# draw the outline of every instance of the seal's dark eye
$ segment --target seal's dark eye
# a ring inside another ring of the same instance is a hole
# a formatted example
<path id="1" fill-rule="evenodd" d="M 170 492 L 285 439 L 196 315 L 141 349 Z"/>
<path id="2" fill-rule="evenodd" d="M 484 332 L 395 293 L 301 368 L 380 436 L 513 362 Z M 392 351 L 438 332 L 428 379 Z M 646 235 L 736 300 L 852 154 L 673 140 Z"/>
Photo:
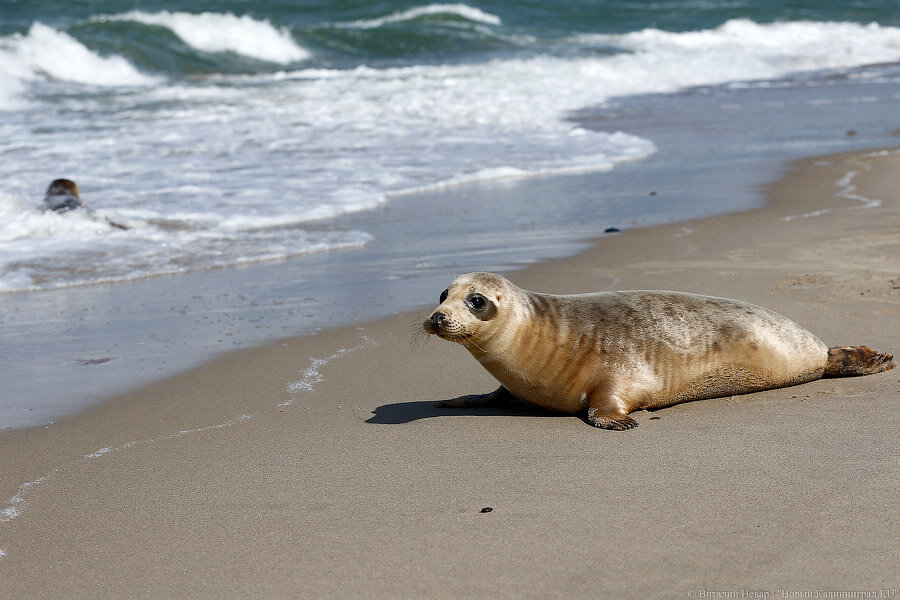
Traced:
<path id="1" fill-rule="evenodd" d="M 441 303 L 441 304 L 445 302 L 448 296 L 448 291 L 446 288 L 440 295 L 439 303 Z"/>
<path id="2" fill-rule="evenodd" d="M 487 303 L 486 299 L 482 295 L 478 294 L 473 294 L 466 298 L 467 305 L 473 310 L 478 311 L 483 310 Z"/>

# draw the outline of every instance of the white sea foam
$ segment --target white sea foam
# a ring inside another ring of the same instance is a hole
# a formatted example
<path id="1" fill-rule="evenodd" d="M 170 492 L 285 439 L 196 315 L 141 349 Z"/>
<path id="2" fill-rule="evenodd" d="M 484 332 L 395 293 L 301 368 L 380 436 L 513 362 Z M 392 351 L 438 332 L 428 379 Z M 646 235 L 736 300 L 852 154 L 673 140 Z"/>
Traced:
<path id="1" fill-rule="evenodd" d="M 21 77 L 15 76 L 11 71 L 17 66 L 15 58 L 0 48 L 0 111 L 9 110 L 20 108 L 24 105 L 22 94 L 27 90 Z"/>
<path id="2" fill-rule="evenodd" d="M 610 169 L 624 161 L 641 159 L 655 151 L 653 142 L 624 132 L 588 131 L 565 119 L 572 111 L 631 94 L 669 92 L 691 86 L 783 77 L 799 70 L 837 68 L 900 60 L 900 28 L 846 23 L 778 23 L 762 25 L 738 19 L 708 31 L 672 33 L 651 29 L 623 35 L 580 35 L 568 40 L 571 45 L 605 50 L 558 56 L 548 53 L 469 64 L 424 64 L 390 68 L 312 69 L 175 81 L 136 89 L 84 92 L 73 84 L 67 95 L 29 98 L 27 109 L 5 111 L 0 148 L 8 171 L 17 175 L 0 194 L 0 292 L 119 280 L 283 258 L 303 253 L 359 246 L 372 238 L 365 232 L 321 225 L 349 213 L 376 208 L 393 194 L 494 180 Z M 250 38 L 248 27 L 263 26 L 265 40 L 290 42 L 286 33 L 267 23 L 223 14 L 128 13 L 112 17 L 159 22 L 174 29 L 179 19 L 205 34 L 230 27 Z M 74 177 L 96 213 L 57 215 L 37 211 L 38 197 L 51 178 Z M 27 87 L 38 70 L 7 64 L 31 36 L 63 37 L 38 25 L 26 35 L 0 38 L 0 71 Z M 431 5 L 412 10 L 467 12 L 458 5 Z M 132 227 L 128 232 L 109 228 L 106 218 Z M 415 18 L 408 10 L 382 19 Z M 280 50 L 270 60 L 288 59 L 291 51 Z M 472 18 L 485 27 L 491 15 Z M 609 55 L 610 46 L 624 51 Z"/>
<path id="3" fill-rule="evenodd" d="M 92 453 L 85 455 L 85 458 L 89 459 L 92 458 L 98 458 L 112 451 L 113 449 L 108 447 L 104 447 Z"/>
<path id="4" fill-rule="evenodd" d="M 57 242 L 69 239 L 95 239 L 99 234 L 112 232 L 108 224 L 91 216 L 87 211 L 81 211 L 65 215 L 52 212 L 43 212 L 16 195 L 0 192 L 0 245 L 11 242 L 22 242 L 28 239 L 38 245 L 41 239 L 51 239 Z"/>
<path id="5" fill-rule="evenodd" d="M 550 158 L 536 164 L 529 170 L 508 166 L 495 167 L 462 174 L 447 179 L 416 187 L 410 187 L 396 191 L 391 195 L 403 195 L 444 189 L 457 186 L 504 180 L 512 180 L 543 176 L 570 175 L 591 172 L 611 170 L 618 164 L 632 160 L 637 160 L 648 156 L 656 151 L 655 145 L 649 140 L 619 132 L 609 135 L 605 134 L 605 152 L 568 158 L 563 161 L 556 161 Z"/>
<path id="6" fill-rule="evenodd" d="M 15 495 L 8 499 L 7 506 L 0 511 L 0 523 L 8 522 L 16 518 L 21 515 L 21 506 L 24 502 L 26 493 L 33 487 L 40 484 L 64 467 L 56 467 L 46 475 L 37 478 L 37 479 L 24 483 L 19 486 L 18 491 Z"/>
<path id="7" fill-rule="evenodd" d="M 145 24 L 166 27 L 191 47 L 206 52 L 230 52 L 256 59 L 279 64 L 288 64 L 309 58 L 311 53 L 297 44 L 287 29 L 274 27 L 268 20 L 258 20 L 246 15 L 239 16 L 229 13 L 222 14 L 206 12 L 198 14 L 163 11 L 156 13 L 148 13 L 140 11 L 132 11 L 122 14 L 99 17 L 106 20 L 133 21 Z"/>
<path id="8" fill-rule="evenodd" d="M 877 198 L 870 198 L 859 193 L 855 180 L 860 175 L 860 171 L 851 169 L 835 182 L 835 186 L 838 190 L 834 195 L 857 203 L 838 208 L 825 208 L 798 215 L 789 215 L 781 218 L 782 220 L 791 221 L 799 219 L 816 217 L 836 211 L 853 210 L 864 210 L 881 206 L 883 201 Z M 884 150 L 867 153 L 864 158 L 869 157 L 886 156 L 899 153 L 896 151 Z M 865 171 L 871 170 L 872 166 L 864 162 L 859 162 Z"/>
<path id="9" fill-rule="evenodd" d="M 0 286 L 0 292 L 132 279 L 155 275 L 179 273 L 204 268 L 219 267 L 282 259 L 302 254 L 362 246 L 371 241 L 371 235 L 361 231 L 323 231 L 298 229 L 299 225 L 317 217 L 314 210 L 302 215 L 283 215 L 275 217 L 225 216 L 215 213 L 162 213 L 145 209 L 98 213 L 80 211 L 64 214 L 41 211 L 17 196 L 0 192 Z M 108 220 L 128 225 L 131 229 L 124 231 L 110 226 Z M 44 281 L 49 277 L 55 280 L 52 284 Z"/>
<path id="10" fill-rule="evenodd" d="M 278 407 L 285 407 L 293 404 L 297 393 L 307 391 L 312 391 L 318 383 L 325 379 L 319 371 L 323 366 L 336 359 L 348 353 L 357 351 L 369 346 L 378 345 L 373 340 L 366 336 L 363 336 L 363 343 L 353 347 L 340 349 L 328 357 L 324 358 L 310 358 L 310 365 L 301 374 L 300 379 L 289 384 L 287 389 L 292 398 L 276 405 Z"/>
<path id="11" fill-rule="evenodd" d="M 339 24 L 343 27 L 351 27 L 363 29 L 369 29 L 381 27 L 388 24 L 403 22 L 427 16 L 438 15 L 453 15 L 474 22 L 489 25 L 498 25 L 502 23 L 501 19 L 497 16 L 467 5 L 459 3 L 455 4 L 433 4 L 411 8 L 382 17 L 364 20 L 360 20 Z"/>
<path id="12" fill-rule="evenodd" d="M 122 56 L 104 57 L 90 50 L 70 35 L 36 21 L 26 35 L 16 34 L 0 39 L 0 82 L 33 79 L 44 76 L 63 81 L 102 86 L 121 86 L 148 85 L 160 82 L 160 78 L 141 73 Z"/>
<path id="13" fill-rule="evenodd" d="M 859 193 L 858 188 L 854 181 L 861 172 L 854 170 L 850 170 L 840 179 L 835 184 L 840 190 L 837 194 L 838 197 L 844 198 L 859 203 L 846 208 L 849 210 L 861 210 L 880 207 L 882 203 L 881 199 L 867 197 Z M 871 170 L 871 166 L 864 163 L 863 167 L 865 171 Z"/>
<path id="14" fill-rule="evenodd" d="M 776 78 L 803 71 L 840 68 L 900 60 L 900 28 L 873 24 L 802 22 L 759 24 L 748 20 L 738 19 L 729 21 L 714 29 L 677 33 L 648 29 L 622 35 L 606 35 L 588 34 L 576 36 L 573 40 L 621 48 L 627 52 L 594 63 L 591 74 L 609 81 L 617 89 L 615 95 L 672 91 L 686 87 L 756 79 Z"/>
<path id="15" fill-rule="evenodd" d="M 56 476 L 88 460 L 98 459 L 110 453 L 119 451 L 132 449 L 139 446 L 148 445 L 193 434 L 225 429 L 254 418 L 252 414 L 243 414 L 224 422 L 212 425 L 184 429 L 155 438 L 136 441 L 129 441 L 118 447 L 104 447 L 94 452 L 86 454 L 81 458 L 55 467 L 45 474 L 31 481 L 19 485 L 17 493 L 8 499 L 4 508 L 0 509 L 0 524 L 6 523 L 22 516 L 27 494 L 35 487 Z M 5 556 L 0 549 L 0 557 Z"/>

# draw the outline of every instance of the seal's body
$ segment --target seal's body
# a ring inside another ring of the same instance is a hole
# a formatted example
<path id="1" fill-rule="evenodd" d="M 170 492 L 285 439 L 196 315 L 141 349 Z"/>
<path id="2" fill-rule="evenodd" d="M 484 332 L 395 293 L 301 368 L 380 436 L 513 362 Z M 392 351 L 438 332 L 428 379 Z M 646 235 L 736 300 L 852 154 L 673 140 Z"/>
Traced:
<path id="1" fill-rule="evenodd" d="M 86 204 L 80 199 L 78 186 L 73 181 L 66 179 L 56 179 L 48 186 L 43 203 L 43 209 L 61 213 L 67 212 L 81 208 L 86 208 Z"/>
<path id="2" fill-rule="evenodd" d="M 80 198 L 78 185 L 73 181 L 68 179 L 55 179 L 48 187 L 43 202 L 42 210 L 58 213 L 66 213 L 78 210 L 94 220 L 98 219 L 93 210 Z M 117 229 L 126 230 L 131 229 L 127 226 L 113 221 L 106 217 L 104 222 Z"/>
<path id="3" fill-rule="evenodd" d="M 466 396 L 440 404 L 444 406 L 468 406 L 500 400 L 509 395 L 560 412 L 586 415 L 590 424 L 607 429 L 628 429 L 638 424 L 627 414 L 634 410 L 659 408 L 685 401 L 737 394 L 797 384 L 832 375 L 869 374 L 893 368 L 892 357 L 863 347 L 829 349 L 821 340 L 792 321 L 769 310 L 736 300 L 674 292 L 626 291 L 561 296 L 524 291 L 495 273 L 471 273 L 457 278 L 441 296 L 441 304 L 424 324 L 426 332 L 463 344 L 502 385 L 496 392 L 480 396 Z"/>

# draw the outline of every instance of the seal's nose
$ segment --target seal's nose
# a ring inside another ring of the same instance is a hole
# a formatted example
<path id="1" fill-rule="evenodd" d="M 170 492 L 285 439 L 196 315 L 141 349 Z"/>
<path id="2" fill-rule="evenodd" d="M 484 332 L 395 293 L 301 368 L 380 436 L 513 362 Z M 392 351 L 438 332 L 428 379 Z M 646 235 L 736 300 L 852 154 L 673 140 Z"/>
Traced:
<path id="1" fill-rule="evenodd" d="M 431 315 L 430 320 L 431 324 L 435 327 L 439 327 L 446 317 L 445 313 L 436 312 Z"/>

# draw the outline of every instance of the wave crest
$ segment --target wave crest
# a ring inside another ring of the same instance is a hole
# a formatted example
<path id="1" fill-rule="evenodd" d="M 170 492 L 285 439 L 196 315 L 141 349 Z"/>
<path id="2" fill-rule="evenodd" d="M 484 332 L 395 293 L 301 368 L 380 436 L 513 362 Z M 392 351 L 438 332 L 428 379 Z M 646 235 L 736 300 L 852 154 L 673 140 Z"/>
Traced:
<path id="1" fill-rule="evenodd" d="M 783 77 L 803 71 L 853 67 L 900 60 L 900 28 L 871 23 L 867 25 L 845 22 L 818 22 L 804 21 L 761 24 L 745 19 L 732 19 L 713 29 L 684 32 L 671 32 L 650 28 L 625 34 L 584 34 L 573 38 L 577 43 L 594 44 L 626 50 L 628 54 L 613 56 L 608 63 L 623 75 L 633 73 L 635 68 L 645 71 L 649 83 L 642 85 L 636 83 L 624 93 L 665 92 L 690 86 Z"/>
<path id="2" fill-rule="evenodd" d="M 426 17 L 440 15 L 447 15 L 482 24 L 497 26 L 502 24 L 500 17 L 464 4 L 430 4 L 396 12 L 386 16 L 372 19 L 359 20 L 346 23 L 341 26 L 363 29 L 372 29 L 391 24 L 406 22 Z"/>
<path id="3" fill-rule="evenodd" d="M 118 86 L 147 85 L 159 82 L 158 78 L 140 72 L 124 58 L 116 55 L 105 57 L 94 52 L 70 35 L 35 21 L 26 35 L 14 34 L 2 40 L 0 47 L 0 77 L 12 81 L 33 80 L 43 76 L 62 81 L 103 86 Z"/>
<path id="4" fill-rule="evenodd" d="M 140 11 L 131 11 L 123 14 L 100 17 L 99 20 L 116 21 L 131 21 L 153 26 L 163 27 L 170 30 L 185 43 L 198 50 L 206 52 L 230 52 L 259 60 L 283 65 L 308 59 L 312 54 L 297 44 L 287 29 L 274 27 L 268 20 L 257 20 L 247 15 L 237 16 L 231 13 L 222 14 L 206 12 L 198 14 L 163 11 L 151 14 Z"/>

